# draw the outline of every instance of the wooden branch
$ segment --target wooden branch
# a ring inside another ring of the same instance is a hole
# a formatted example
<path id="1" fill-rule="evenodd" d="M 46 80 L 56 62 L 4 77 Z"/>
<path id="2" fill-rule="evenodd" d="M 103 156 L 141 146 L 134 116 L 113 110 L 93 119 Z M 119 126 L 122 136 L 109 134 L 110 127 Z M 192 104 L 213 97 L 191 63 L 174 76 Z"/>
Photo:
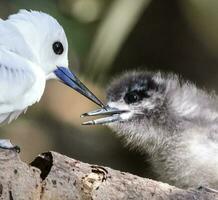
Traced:
<path id="1" fill-rule="evenodd" d="M 218 199 L 218 195 L 216 192 L 204 190 L 183 190 L 167 184 L 136 176 L 128 173 L 122 172 L 105 167 L 87 164 L 67 157 L 54 152 L 48 152 L 40 155 L 29 165 L 21 161 L 18 154 L 16 152 L 7 150 L 0 150 L 0 199 L 9 200 L 70 200 L 76 200 L 80 199 L 89 200 L 125 200 L 129 199 L 158 200 L 188 200 L 209 200 Z"/>

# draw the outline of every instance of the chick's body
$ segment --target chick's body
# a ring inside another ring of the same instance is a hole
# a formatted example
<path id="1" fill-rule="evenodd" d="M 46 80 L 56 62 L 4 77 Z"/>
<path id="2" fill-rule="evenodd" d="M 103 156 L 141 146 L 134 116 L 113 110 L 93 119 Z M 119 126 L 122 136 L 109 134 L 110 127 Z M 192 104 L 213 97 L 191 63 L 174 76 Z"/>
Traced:
<path id="1" fill-rule="evenodd" d="M 177 75 L 147 72 L 133 72 L 125 74 L 110 85 L 107 92 L 108 104 L 110 107 L 128 110 L 128 112 L 120 114 L 120 120 L 107 125 L 124 139 L 124 143 L 136 149 L 143 154 L 148 154 L 154 171 L 158 175 L 158 180 L 169 183 L 182 188 L 203 186 L 207 186 L 218 189 L 218 99 L 216 95 L 207 93 L 189 82 L 180 79 Z"/>

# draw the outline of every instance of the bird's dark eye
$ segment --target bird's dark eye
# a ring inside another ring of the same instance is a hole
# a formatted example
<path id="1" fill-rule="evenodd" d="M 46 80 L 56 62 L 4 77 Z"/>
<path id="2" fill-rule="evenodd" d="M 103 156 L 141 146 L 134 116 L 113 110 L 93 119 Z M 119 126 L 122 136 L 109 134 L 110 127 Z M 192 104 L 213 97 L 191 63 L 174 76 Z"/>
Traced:
<path id="1" fill-rule="evenodd" d="M 53 51 L 56 53 L 54 54 L 61 55 L 62 54 L 64 50 L 63 46 L 61 42 L 57 41 L 58 42 L 54 42 L 53 45 Z"/>
<path id="2" fill-rule="evenodd" d="M 138 102 L 146 98 L 150 98 L 153 92 L 157 91 L 158 88 L 157 87 L 156 83 L 152 80 L 148 80 L 147 83 L 141 86 L 137 86 L 137 89 L 135 89 L 126 93 L 126 95 L 124 97 L 124 101 L 128 104 L 130 104 Z"/>
<path id="3" fill-rule="evenodd" d="M 137 102 L 141 100 L 142 100 L 142 96 L 141 96 L 139 91 L 133 91 L 129 92 L 125 95 L 124 100 L 127 104 L 129 104 Z"/>

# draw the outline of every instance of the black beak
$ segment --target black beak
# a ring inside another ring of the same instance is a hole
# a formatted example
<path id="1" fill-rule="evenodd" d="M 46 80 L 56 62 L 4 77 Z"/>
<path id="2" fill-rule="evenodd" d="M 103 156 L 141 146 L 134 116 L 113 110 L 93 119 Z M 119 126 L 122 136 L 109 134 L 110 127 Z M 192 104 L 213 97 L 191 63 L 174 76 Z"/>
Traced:
<path id="1" fill-rule="evenodd" d="M 77 78 L 75 74 L 71 72 L 68 68 L 62 67 L 57 67 L 57 68 L 54 72 L 57 77 L 65 84 L 72 88 L 87 98 L 91 100 L 91 101 L 104 108 L 105 106 L 88 88 Z"/>
<path id="2" fill-rule="evenodd" d="M 108 106 L 105 107 L 105 108 L 92 111 L 82 114 L 81 117 L 96 116 L 104 115 L 108 117 L 105 117 L 94 120 L 92 120 L 85 122 L 83 122 L 82 125 L 94 125 L 105 124 L 121 120 L 120 114 L 127 112 L 129 111 L 125 110 L 120 110 L 116 108 L 112 108 Z"/>

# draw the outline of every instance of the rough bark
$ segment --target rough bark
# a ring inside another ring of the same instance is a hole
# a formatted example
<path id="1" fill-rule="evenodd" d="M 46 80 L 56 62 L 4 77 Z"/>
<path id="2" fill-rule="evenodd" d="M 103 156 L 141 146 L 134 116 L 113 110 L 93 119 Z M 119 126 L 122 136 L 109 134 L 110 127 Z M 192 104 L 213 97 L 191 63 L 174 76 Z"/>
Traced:
<path id="1" fill-rule="evenodd" d="M 67 157 L 54 152 L 48 152 L 40 155 L 29 165 L 21 161 L 18 154 L 16 152 L 7 150 L 0 150 L 0 199 L 9 200 L 60 200 L 76 200 L 80 199 L 89 200 L 125 200 L 129 199 L 158 200 L 184 200 L 209 200 L 218 199 L 218 193 L 204 189 L 202 190 L 183 190 L 167 184 L 140 177 L 127 173 L 114 170 L 110 168 L 87 164 Z"/>

